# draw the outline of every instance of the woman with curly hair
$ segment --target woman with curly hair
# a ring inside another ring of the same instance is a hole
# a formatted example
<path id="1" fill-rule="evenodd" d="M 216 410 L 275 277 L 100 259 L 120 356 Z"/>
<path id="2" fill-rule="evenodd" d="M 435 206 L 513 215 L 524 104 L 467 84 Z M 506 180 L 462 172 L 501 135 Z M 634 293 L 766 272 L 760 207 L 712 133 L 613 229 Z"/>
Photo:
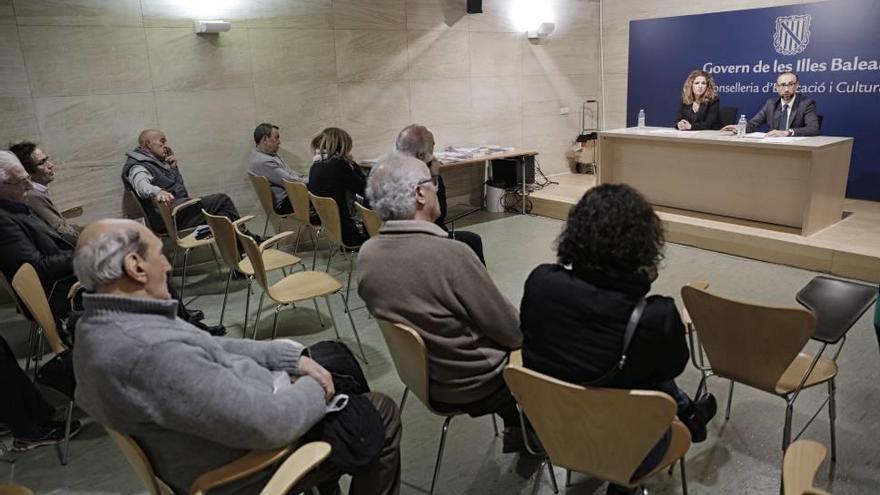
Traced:
<path id="1" fill-rule="evenodd" d="M 684 327 L 673 298 L 657 295 L 647 296 L 663 256 L 664 234 L 660 220 L 648 202 L 634 189 L 626 185 L 604 184 L 589 190 L 571 211 L 557 243 L 558 263 L 538 265 L 526 280 L 521 307 L 521 329 L 523 333 L 523 360 L 526 367 L 571 383 L 625 389 L 651 389 L 666 392 L 676 400 L 679 418 L 689 427 L 694 443 L 706 438 L 706 423 L 715 413 L 715 399 L 710 394 L 695 402 L 677 387 L 673 380 L 682 373 L 689 357 Z M 635 479 L 646 473 L 658 463 L 668 447 L 668 432 L 633 475 Z M 637 321 L 624 367 L 615 373 L 610 371 L 620 362 L 626 328 L 631 318 Z M 607 493 L 629 493 L 626 488 L 610 485 Z M 632 315 L 641 306 L 641 314 Z"/>
<path id="2" fill-rule="evenodd" d="M 720 100 L 717 95 L 714 81 L 710 74 L 702 70 L 695 70 L 690 73 L 683 86 L 676 126 L 679 130 L 703 130 L 710 129 L 714 130 L 721 129 L 723 125 L 720 115 Z"/>
<path id="3" fill-rule="evenodd" d="M 311 140 L 311 144 L 315 151 L 315 160 L 309 171 L 308 190 L 317 196 L 332 197 L 338 205 L 343 242 L 348 246 L 360 246 L 367 239 L 353 204 L 357 196 L 364 197 L 366 181 L 366 177 L 352 157 L 352 137 L 341 128 L 330 127 L 325 129 Z"/>

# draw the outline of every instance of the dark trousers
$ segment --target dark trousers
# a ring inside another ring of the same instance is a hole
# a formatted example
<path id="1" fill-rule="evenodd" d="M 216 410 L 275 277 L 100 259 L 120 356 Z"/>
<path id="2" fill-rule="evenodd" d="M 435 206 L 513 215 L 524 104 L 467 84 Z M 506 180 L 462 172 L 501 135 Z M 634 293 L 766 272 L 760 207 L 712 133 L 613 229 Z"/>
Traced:
<path id="1" fill-rule="evenodd" d="M 289 197 L 285 197 L 280 203 L 274 206 L 274 211 L 280 215 L 285 215 L 293 213 L 294 210 Z"/>
<path id="2" fill-rule="evenodd" d="M 206 223 L 201 211 L 203 209 L 210 214 L 215 215 L 224 216 L 234 221 L 241 217 L 229 196 L 223 193 L 205 195 L 201 197 L 201 203 L 193 205 L 180 211 L 177 216 L 177 224 L 179 229 L 191 228 Z"/>
<path id="3" fill-rule="evenodd" d="M 489 414 L 496 414 L 501 417 L 505 428 L 519 428 L 521 425 L 516 401 L 511 394 L 505 382 L 502 380 L 499 387 L 495 391 L 484 398 L 470 403 L 460 404 L 451 404 L 432 401 L 432 406 L 439 411 L 461 411 L 473 417 L 477 417 Z"/>
<path id="4" fill-rule="evenodd" d="M 352 476 L 349 495 L 395 495 L 399 493 L 401 468 L 400 459 L 400 440 L 402 431 L 399 414 L 396 404 L 386 395 L 374 392 L 363 394 L 378 412 L 384 425 L 385 433 L 385 443 L 374 466 Z M 318 486 L 322 495 L 330 495 L 338 492 L 338 486 L 336 482 L 343 473 L 339 468 L 326 461 L 314 471 L 310 473 L 292 489 L 289 493 L 299 493 L 312 486 Z"/>
<path id="5" fill-rule="evenodd" d="M 0 336 L 0 398 L 0 422 L 9 426 L 15 437 L 26 436 L 35 433 L 38 427 L 51 419 L 54 410 L 45 400 L 18 364 L 12 351 L 5 339 Z"/>
<path id="6" fill-rule="evenodd" d="M 478 234 L 468 231 L 455 230 L 457 231 L 450 232 L 449 237 L 464 243 L 470 247 L 476 254 L 483 265 L 485 266 L 485 262 L 482 242 L 481 238 Z"/>

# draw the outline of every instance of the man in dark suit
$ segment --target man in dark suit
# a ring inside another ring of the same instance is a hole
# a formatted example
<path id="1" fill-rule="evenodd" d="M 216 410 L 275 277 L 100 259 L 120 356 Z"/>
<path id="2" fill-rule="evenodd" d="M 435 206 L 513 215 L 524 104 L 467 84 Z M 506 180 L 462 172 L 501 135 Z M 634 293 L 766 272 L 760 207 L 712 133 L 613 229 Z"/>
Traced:
<path id="1" fill-rule="evenodd" d="M 779 96 L 768 99 L 762 108 L 747 124 L 747 132 L 753 132 L 758 128 L 766 124 L 769 129 L 767 137 L 800 136 L 817 136 L 820 131 L 819 121 L 815 101 L 797 94 L 798 82 L 798 76 L 793 72 L 787 71 L 779 74 L 776 84 L 776 88 Z M 736 125 L 730 125 L 723 127 L 722 131 L 736 132 Z"/>

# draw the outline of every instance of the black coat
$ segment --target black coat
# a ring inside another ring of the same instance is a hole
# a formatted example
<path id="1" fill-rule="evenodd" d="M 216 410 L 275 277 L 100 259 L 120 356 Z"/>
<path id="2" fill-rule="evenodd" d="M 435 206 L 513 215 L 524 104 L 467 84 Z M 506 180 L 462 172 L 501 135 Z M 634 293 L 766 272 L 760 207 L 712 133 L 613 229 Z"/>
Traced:
<path id="1" fill-rule="evenodd" d="M 701 104 L 696 113 L 692 111 L 692 105 L 681 101 L 679 107 L 678 116 L 675 122 L 676 128 L 678 122 L 682 120 L 686 120 L 692 124 L 691 130 L 717 130 L 722 128 L 723 126 L 720 114 L 720 99 L 716 98 L 710 102 Z"/>
<path id="2" fill-rule="evenodd" d="M 57 282 L 59 282 L 49 302 L 57 319 L 67 314 L 66 294 L 75 281 L 72 261 L 76 240 L 60 234 L 39 217 L 25 204 L 0 200 L 0 269 L 10 283 L 18 269 L 25 263 L 31 264 L 35 269 L 48 296 Z"/>
<path id="3" fill-rule="evenodd" d="M 523 333 L 523 357 L 525 366 L 565 381 L 582 384 L 599 378 L 620 361 L 625 329 L 631 313 L 638 300 L 649 292 L 650 283 L 646 276 L 638 274 L 622 274 L 611 277 L 604 274 L 594 273 L 582 277 L 556 263 L 537 266 L 527 279 L 521 306 L 521 329 Z M 685 340 L 684 327 L 672 298 L 654 295 L 649 297 L 629 350 L 627 364 L 607 386 L 615 388 L 635 388 L 650 389 L 681 374 L 687 362 L 689 353 Z"/>
<path id="4" fill-rule="evenodd" d="M 358 228 L 353 219 L 355 214 L 349 206 L 349 197 L 355 195 L 365 196 L 366 177 L 355 162 L 348 162 L 339 158 L 314 162 L 310 169 L 308 185 L 309 191 L 318 196 L 332 197 L 339 207 L 342 236 L 346 246 L 359 246 L 366 240 L 365 236 Z"/>

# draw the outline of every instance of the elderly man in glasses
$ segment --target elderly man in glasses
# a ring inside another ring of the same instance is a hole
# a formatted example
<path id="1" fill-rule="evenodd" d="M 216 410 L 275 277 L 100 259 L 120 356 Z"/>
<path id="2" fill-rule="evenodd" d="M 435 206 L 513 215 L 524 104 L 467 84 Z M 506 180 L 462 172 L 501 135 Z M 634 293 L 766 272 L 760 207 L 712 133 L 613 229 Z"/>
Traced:
<path id="1" fill-rule="evenodd" d="M 793 72 L 787 71 L 779 74 L 776 84 L 776 88 L 779 96 L 770 98 L 765 103 L 761 110 L 747 123 L 747 132 L 753 132 L 766 124 L 769 130 L 767 137 L 806 136 L 816 136 L 821 131 L 815 101 L 802 95 L 797 95 L 798 83 L 798 76 Z M 721 131 L 736 132 L 736 125 L 726 125 Z"/>
<path id="2" fill-rule="evenodd" d="M 367 182 L 366 193 L 371 205 L 384 222 L 379 235 L 368 240 L 361 248 L 358 260 L 360 279 L 358 291 L 371 313 L 378 318 L 410 326 L 417 330 L 425 343 L 429 360 L 430 392 L 433 406 L 438 409 L 460 411 L 476 416 L 495 413 L 503 419 L 505 428 L 503 452 L 516 452 L 522 448 L 522 436 L 515 402 L 504 381 L 501 373 L 510 351 L 521 346 L 522 339 L 516 310 L 494 284 L 485 267 L 467 245 L 449 238 L 446 231 L 434 223 L 440 214 L 437 193 L 437 179 L 421 159 L 398 152 L 385 156 L 372 170 Z"/>

